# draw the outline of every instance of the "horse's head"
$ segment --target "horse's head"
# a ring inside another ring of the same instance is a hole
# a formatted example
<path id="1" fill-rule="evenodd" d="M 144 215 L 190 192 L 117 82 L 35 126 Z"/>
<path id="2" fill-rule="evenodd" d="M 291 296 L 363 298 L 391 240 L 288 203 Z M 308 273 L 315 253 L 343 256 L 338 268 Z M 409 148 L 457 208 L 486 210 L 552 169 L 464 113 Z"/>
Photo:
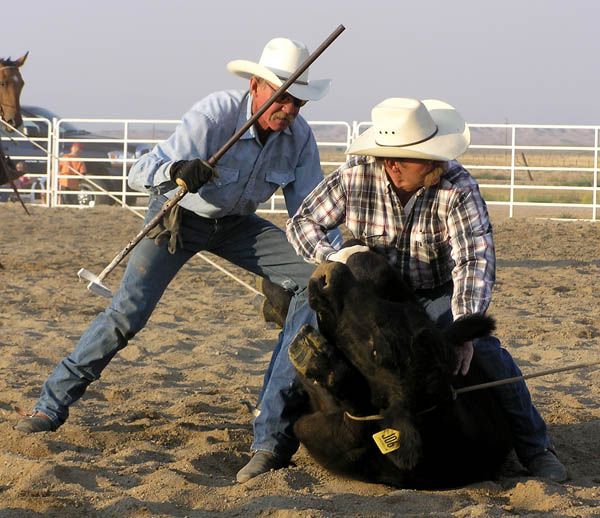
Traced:
<path id="1" fill-rule="evenodd" d="M 19 128 L 22 124 L 22 119 L 20 105 L 20 96 L 24 83 L 19 70 L 26 60 L 28 53 L 16 60 L 6 59 L 0 59 L 0 118 L 8 123 L 12 126 Z M 9 126 L 5 126 L 6 131 L 12 131 Z"/>

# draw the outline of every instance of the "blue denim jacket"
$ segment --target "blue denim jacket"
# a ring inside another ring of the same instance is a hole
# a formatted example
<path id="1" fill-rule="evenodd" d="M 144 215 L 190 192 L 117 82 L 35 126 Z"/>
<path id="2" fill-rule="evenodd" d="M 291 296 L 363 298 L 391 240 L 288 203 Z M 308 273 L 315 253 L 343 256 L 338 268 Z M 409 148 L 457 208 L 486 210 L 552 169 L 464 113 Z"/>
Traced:
<path id="1" fill-rule="evenodd" d="M 289 216 L 293 215 L 306 195 L 323 179 L 318 150 L 313 133 L 305 119 L 299 115 L 290 127 L 284 131 L 271 134 L 263 147 L 252 126 L 215 165 L 220 176 L 202 187 L 198 193 L 186 195 L 179 205 L 203 217 L 218 218 L 228 215 L 245 215 L 255 212 L 259 204 L 267 200 L 278 188 L 282 188 Z M 161 192 L 171 198 L 178 188 L 170 179 L 169 172 L 171 164 L 178 160 L 200 158 L 207 160 L 251 117 L 251 97 L 248 91 L 231 90 L 214 93 L 196 103 L 185 115 L 173 134 L 134 164 L 129 173 L 128 183 L 133 189 L 141 191 Z"/>

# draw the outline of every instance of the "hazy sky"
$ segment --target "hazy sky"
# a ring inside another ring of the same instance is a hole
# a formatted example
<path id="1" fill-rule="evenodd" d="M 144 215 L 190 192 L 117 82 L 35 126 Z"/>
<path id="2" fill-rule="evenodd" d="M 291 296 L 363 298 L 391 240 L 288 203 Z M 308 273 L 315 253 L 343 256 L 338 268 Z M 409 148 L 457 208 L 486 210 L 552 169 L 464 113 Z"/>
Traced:
<path id="1" fill-rule="evenodd" d="M 264 44 L 273 37 L 285 36 L 305 42 L 312 51 L 341 23 L 347 29 L 310 69 L 310 78 L 333 78 L 332 92 L 322 101 L 308 104 L 302 113 L 311 120 L 369 120 L 371 107 L 387 97 L 398 96 L 442 99 L 456 106 L 469 123 L 600 124 L 600 67 L 597 61 L 600 2 L 593 0 L 303 0 L 296 2 L 281 0 L 100 0 L 4 1 L 0 56 L 16 58 L 29 49 L 29 57 L 22 71 L 26 82 L 21 101 L 50 108 L 65 117 L 178 118 L 197 100 L 216 89 L 245 88 L 248 82 L 227 72 L 225 64 L 232 59 L 258 60 Z"/>

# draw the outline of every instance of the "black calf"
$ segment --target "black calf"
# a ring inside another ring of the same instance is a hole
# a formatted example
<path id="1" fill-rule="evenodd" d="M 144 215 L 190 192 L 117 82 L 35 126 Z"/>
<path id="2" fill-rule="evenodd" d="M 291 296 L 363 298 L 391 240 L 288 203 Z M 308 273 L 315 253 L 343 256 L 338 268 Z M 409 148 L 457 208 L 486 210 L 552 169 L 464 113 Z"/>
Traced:
<path id="1" fill-rule="evenodd" d="M 330 470 L 345 476 L 402 487 L 450 487 L 493 477 L 511 448 L 511 440 L 505 417 L 488 390 L 465 393 L 454 400 L 452 386 L 472 385 L 484 381 L 475 357 L 467 377 L 452 376 L 456 360 L 454 346 L 488 334 L 494 329 L 493 319 L 482 316 L 465 317 L 441 332 L 429 318 L 410 290 L 381 256 L 370 252 L 352 255 L 347 264 L 324 263 L 316 269 L 309 283 L 309 302 L 318 315 L 320 334 L 306 325 L 291 345 L 289 355 L 311 400 L 311 411 L 298 420 L 293 430 L 315 459 Z M 391 450 L 382 454 L 372 436 L 381 432 L 380 441 Z M 356 420 L 366 416 L 369 420 Z"/>

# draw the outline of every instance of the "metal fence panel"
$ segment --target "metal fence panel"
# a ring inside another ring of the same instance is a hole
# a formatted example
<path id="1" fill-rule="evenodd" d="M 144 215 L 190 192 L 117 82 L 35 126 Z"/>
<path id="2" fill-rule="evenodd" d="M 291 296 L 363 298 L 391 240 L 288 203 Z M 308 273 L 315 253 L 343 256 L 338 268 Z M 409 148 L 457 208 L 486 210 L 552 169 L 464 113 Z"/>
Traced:
<path id="1" fill-rule="evenodd" d="M 598 220 L 598 166 L 599 126 L 488 124 L 471 124 L 472 144 L 460 160 L 478 181 L 488 205 L 505 209 L 510 218 L 524 214 L 567 219 Z M 138 211 L 145 210 L 147 194 L 131 191 L 127 185 L 127 171 L 139 157 L 172 133 L 179 120 L 125 119 L 61 119 L 25 118 L 28 136 L 0 133 L 3 146 L 15 163 L 23 162 L 29 184 L 21 190 L 26 202 L 54 207 L 67 206 L 92 206 L 98 204 L 116 204 Z M 370 126 L 370 122 L 308 121 L 315 135 L 321 156 L 321 165 L 325 175 L 346 161 L 345 150 L 360 133 Z M 60 165 L 79 160 L 85 164 L 87 171 L 84 176 L 77 175 L 72 187 L 60 187 L 61 180 L 74 177 L 61 171 Z M 279 190 L 270 200 L 259 207 L 260 212 L 286 212 L 283 196 Z M 61 159 L 75 141 L 83 144 L 82 158 L 77 159 Z M 12 193 L 10 186 L 0 186 L 0 200 L 6 201 Z"/>
<path id="2" fill-rule="evenodd" d="M 598 217 L 598 126 L 551 125 L 545 126 L 523 124 L 519 125 L 471 124 L 472 142 L 467 152 L 459 159 L 477 180 L 488 205 L 507 208 L 509 217 L 524 215 L 568 219 L 584 219 L 596 221 Z"/>

